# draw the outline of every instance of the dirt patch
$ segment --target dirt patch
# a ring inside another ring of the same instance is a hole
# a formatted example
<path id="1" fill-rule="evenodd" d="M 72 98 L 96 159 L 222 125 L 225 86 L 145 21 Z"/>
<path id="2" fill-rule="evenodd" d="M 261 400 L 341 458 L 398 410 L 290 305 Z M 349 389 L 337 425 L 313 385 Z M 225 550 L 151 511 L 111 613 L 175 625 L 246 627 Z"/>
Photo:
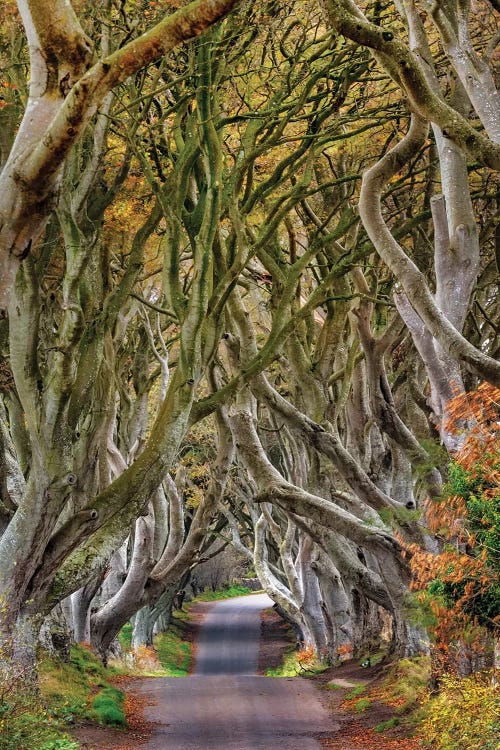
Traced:
<path id="1" fill-rule="evenodd" d="M 417 750 L 420 746 L 420 739 L 411 737 L 411 727 L 405 724 L 403 717 L 398 716 L 394 707 L 377 700 L 375 696 L 386 674 L 386 668 L 382 665 L 367 668 L 363 668 L 353 659 L 337 667 L 333 667 L 320 674 L 309 677 L 321 690 L 325 704 L 338 723 L 340 729 L 333 736 L 318 738 L 322 747 L 332 750 Z M 348 700 L 346 696 L 353 692 L 353 686 L 365 685 L 365 690 L 355 697 Z M 399 723 L 382 731 L 375 731 L 375 727 L 395 719 Z"/>
<path id="2" fill-rule="evenodd" d="M 272 608 L 267 610 L 263 610 L 261 616 L 261 633 L 259 649 L 258 674 L 263 675 L 270 668 L 277 668 L 282 664 L 285 655 L 293 646 L 294 641 L 287 624 Z"/>

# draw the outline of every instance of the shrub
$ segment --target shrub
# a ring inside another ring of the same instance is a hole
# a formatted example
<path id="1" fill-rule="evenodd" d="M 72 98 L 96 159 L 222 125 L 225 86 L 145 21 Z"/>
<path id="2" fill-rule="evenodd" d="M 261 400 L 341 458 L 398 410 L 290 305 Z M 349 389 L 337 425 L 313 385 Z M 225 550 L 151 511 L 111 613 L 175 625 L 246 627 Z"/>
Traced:
<path id="1" fill-rule="evenodd" d="M 36 694 L 20 689 L 11 689 L 8 700 L 4 697 L 0 698 L 0 750 L 78 750 L 78 744 L 74 743 L 61 729 L 59 722 L 53 718 Z"/>
<path id="2" fill-rule="evenodd" d="M 406 546 L 412 554 L 410 562 L 413 575 L 412 587 L 425 614 L 433 643 L 433 667 L 435 679 L 440 672 L 458 671 L 458 653 L 461 659 L 468 649 L 472 669 L 479 653 L 486 649 L 491 636 L 500 626 L 499 600 L 500 548 L 500 482 L 499 415 L 500 389 L 484 382 L 473 392 L 460 394 L 448 403 L 449 419 L 446 428 L 458 435 L 468 423 L 463 443 L 449 466 L 448 480 L 441 496 L 426 503 L 426 522 L 429 528 L 447 543 L 438 555 L 420 549 L 415 543 Z"/>
<path id="3" fill-rule="evenodd" d="M 7 666 L 5 660 L 0 673 L 0 750 L 41 750 L 46 747 L 49 749 L 54 741 L 61 739 L 67 740 L 56 720 L 51 716 L 39 694 L 30 674 L 29 670 L 25 672 L 20 666 L 13 663 Z"/>
<path id="4" fill-rule="evenodd" d="M 389 706 L 393 707 L 398 714 L 403 714 L 413 709 L 423 701 L 428 696 L 428 688 L 431 672 L 431 664 L 429 656 L 402 659 L 392 664 L 382 684 L 370 689 L 370 697 L 380 701 Z"/>
<path id="5" fill-rule="evenodd" d="M 437 697 L 431 700 L 427 706 L 421 728 L 421 733 L 424 738 L 424 746 L 436 750 L 496 750 L 500 727 L 500 688 L 492 683 L 492 673 L 483 672 L 461 679 L 455 676 L 445 676 L 442 681 L 441 692 Z"/>

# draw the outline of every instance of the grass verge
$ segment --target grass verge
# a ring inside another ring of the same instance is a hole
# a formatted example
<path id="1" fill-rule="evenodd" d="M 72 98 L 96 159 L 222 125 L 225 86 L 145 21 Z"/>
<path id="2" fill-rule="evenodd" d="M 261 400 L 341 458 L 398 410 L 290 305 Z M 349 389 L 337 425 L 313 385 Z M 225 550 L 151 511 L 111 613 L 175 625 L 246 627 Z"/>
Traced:
<path id="1" fill-rule="evenodd" d="M 155 647 L 159 661 L 167 676 L 176 677 L 183 677 L 189 674 L 192 656 L 192 648 L 191 643 L 183 639 L 183 623 L 179 620 L 174 620 L 167 631 L 158 635 L 155 640 Z"/>
<path id="2" fill-rule="evenodd" d="M 71 648 L 70 663 L 64 663 L 46 655 L 41 657 L 39 664 L 39 690 L 31 689 L 25 684 L 7 684 L 0 679 L 0 750 L 78 750 L 79 745 L 67 733 L 79 720 L 91 720 L 115 726 L 125 726 L 125 716 L 123 708 L 124 697 L 121 691 L 111 686 L 109 681 L 118 674 L 116 670 L 104 668 L 98 659 L 84 646 L 76 645 Z"/>

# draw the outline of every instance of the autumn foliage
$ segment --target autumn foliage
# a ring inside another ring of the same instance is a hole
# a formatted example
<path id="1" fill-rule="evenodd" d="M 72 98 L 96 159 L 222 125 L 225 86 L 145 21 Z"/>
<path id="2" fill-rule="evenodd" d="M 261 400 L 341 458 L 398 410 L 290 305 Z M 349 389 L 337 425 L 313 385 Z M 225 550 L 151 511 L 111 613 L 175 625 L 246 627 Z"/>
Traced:
<path id="1" fill-rule="evenodd" d="M 487 673 L 478 673 L 461 680 L 455 676 L 447 676 L 443 678 L 440 694 L 433 701 L 420 728 L 425 747 L 437 750 L 495 750 L 498 746 L 497 742 L 500 730 L 499 712 L 500 704 L 500 690 L 498 684 L 492 683 L 491 676 Z"/>
<path id="2" fill-rule="evenodd" d="M 485 632 L 497 633 L 500 626 L 500 472 L 499 419 L 500 389 L 484 382 L 475 392 L 459 394 L 449 405 L 449 418 L 448 429 L 459 437 L 466 436 L 449 469 L 448 481 L 440 498 L 427 501 L 425 522 L 441 542 L 441 551 L 437 555 L 423 550 L 416 545 L 406 545 L 411 557 L 413 585 L 418 600 L 431 613 L 431 632 L 434 637 L 436 654 L 441 667 L 448 670 L 456 668 L 457 649 L 464 653 L 464 647 L 472 654 L 482 652 Z"/>

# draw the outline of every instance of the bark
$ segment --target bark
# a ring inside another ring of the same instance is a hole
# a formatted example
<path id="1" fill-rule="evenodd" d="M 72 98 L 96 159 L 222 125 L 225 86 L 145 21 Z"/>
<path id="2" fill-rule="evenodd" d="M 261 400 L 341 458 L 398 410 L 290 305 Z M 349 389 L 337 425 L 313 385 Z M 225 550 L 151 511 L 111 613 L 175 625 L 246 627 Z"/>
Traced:
<path id="1" fill-rule="evenodd" d="M 367 526 L 360 522 L 358 518 L 331 502 L 286 482 L 281 475 L 270 463 L 266 457 L 254 428 L 251 415 L 244 411 L 231 414 L 230 422 L 236 448 L 260 492 L 253 502 L 270 502 L 278 505 L 286 511 L 292 511 L 297 514 L 312 518 L 318 523 L 335 529 L 361 543 L 385 547 L 397 546 L 389 534 Z"/>
<path id="2" fill-rule="evenodd" d="M 254 558 L 255 569 L 258 577 L 263 587 L 280 608 L 286 613 L 288 618 L 296 624 L 297 629 L 303 632 L 303 622 L 299 607 L 297 605 L 291 593 L 273 573 L 269 565 L 268 558 L 268 554 L 265 541 L 266 523 L 265 517 L 262 513 L 255 524 L 254 531 L 255 535 Z"/>
<path id="3" fill-rule="evenodd" d="M 431 458 L 428 453 L 421 445 L 413 433 L 400 417 L 397 410 L 387 374 L 384 361 L 386 349 L 393 343 L 391 335 L 387 332 L 377 340 L 372 333 L 371 320 L 373 309 L 372 303 L 363 302 L 356 311 L 357 325 L 361 343 L 365 353 L 365 360 L 373 413 L 381 429 L 412 458 L 414 465 L 423 467 L 425 472 L 424 477 L 430 497 L 439 497 L 442 489 L 442 481 L 439 471 L 435 468 L 430 468 Z M 409 498 L 405 504 L 408 509 L 416 508 L 415 498 Z M 360 285 L 367 288 L 365 279 L 359 280 L 362 272 L 358 270 L 357 274 Z"/>
<path id="4" fill-rule="evenodd" d="M 120 627 L 137 609 L 136 603 L 142 594 L 146 582 L 153 565 L 152 552 L 154 528 L 152 519 L 139 518 L 135 526 L 134 545 L 132 557 L 125 582 L 116 595 L 107 601 L 100 610 L 91 617 L 91 643 L 104 662 L 106 661 L 108 650 Z"/>
<path id="5" fill-rule="evenodd" d="M 427 135 L 427 125 L 414 115 L 411 122 L 411 126 L 405 138 L 364 174 L 359 205 L 360 215 L 367 232 L 381 258 L 387 265 L 401 284 L 412 306 L 421 318 L 432 335 L 452 358 L 457 359 L 478 376 L 496 385 L 500 385 L 500 364 L 470 344 L 450 322 L 436 304 L 428 287 L 424 276 L 393 237 L 383 218 L 381 208 L 381 193 L 390 179 L 420 148 Z"/>
<path id="6" fill-rule="evenodd" d="M 331 560 L 322 550 L 318 547 L 318 558 L 314 564 L 318 577 L 322 598 L 322 607 L 328 627 L 328 651 L 332 660 L 336 660 L 345 648 L 353 645 L 353 625 L 351 604 L 339 572 Z"/>
<path id="7" fill-rule="evenodd" d="M 90 610 L 91 604 L 101 585 L 104 577 L 104 571 L 102 576 L 97 577 L 73 594 L 71 598 L 72 606 L 72 612 L 73 630 L 74 638 L 77 643 L 85 642 L 90 644 Z"/>
<path id="8" fill-rule="evenodd" d="M 328 633 L 322 605 L 321 593 L 318 578 L 314 569 L 313 540 L 309 537 L 303 536 L 300 542 L 297 565 L 302 581 L 304 595 L 301 607 L 305 624 L 315 650 L 321 660 L 328 656 Z"/>
<path id="9" fill-rule="evenodd" d="M 471 11 L 470 2 L 461 3 L 454 0 L 448 0 L 435 7 L 429 2 L 424 3 L 427 7 L 431 18 L 439 32 L 444 49 L 460 78 L 462 84 L 490 139 L 496 143 L 500 143 L 500 95 L 496 88 L 494 78 L 485 55 L 481 57 L 474 49 L 469 31 L 469 18 Z"/>
<path id="10" fill-rule="evenodd" d="M 170 586 L 169 585 L 154 605 L 148 605 L 139 610 L 134 616 L 131 647 L 134 652 L 142 646 L 152 646 L 155 634 L 166 631 L 168 627 L 175 597 L 179 588 L 179 581 Z"/>
<path id="11" fill-rule="evenodd" d="M 219 434 L 218 454 L 204 501 L 198 508 L 186 535 L 184 525 L 184 500 L 181 489 L 183 472 L 178 472 L 177 485 L 169 476 L 165 481 L 169 522 L 168 534 L 165 539 L 163 502 L 153 503 L 153 507 L 160 508 L 162 513 L 156 516 L 150 515 L 147 520 L 140 518 L 136 523 L 133 554 L 124 583 L 105 597 L 101 607 L 91 618 L 91 641 L 103 660 L 106 660 L 109 648 L 122 626 L 138 612 L 143 610 L 138 619 L 134 621 L 135 643 L 141 645 L 142 639 L 152 637 L 156 621 L 161 617 L 164 625 L 168 622 L 171 606 L 181 580 L 191 568 L 198 556 L 217 508 L 222 499 L 234 449 L 229 441 L 224 417 L 221 413 L 218 418 Z M 155 492 L 156 501 L 161 501 L 164 492 L 161 488 Z M 159 537 L 164 539 L 164 545 L 159 547 Z M 156 527 L 157 522 L 161 526 L 159 534 Z"/>

